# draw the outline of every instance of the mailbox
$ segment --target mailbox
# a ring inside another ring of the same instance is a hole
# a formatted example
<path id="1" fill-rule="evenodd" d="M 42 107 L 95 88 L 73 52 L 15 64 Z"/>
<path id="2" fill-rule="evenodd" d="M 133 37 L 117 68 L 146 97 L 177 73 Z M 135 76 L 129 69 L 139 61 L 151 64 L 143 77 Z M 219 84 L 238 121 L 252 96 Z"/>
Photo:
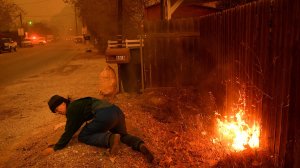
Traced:
<path id="1" fill-rule="evenodd" d="M 108 48 L 105 53 L 106 61 L 108 63 L 115 63 L 120 64 L 129 63 L 130 59 L 130 49 L 128 48 Z"/>

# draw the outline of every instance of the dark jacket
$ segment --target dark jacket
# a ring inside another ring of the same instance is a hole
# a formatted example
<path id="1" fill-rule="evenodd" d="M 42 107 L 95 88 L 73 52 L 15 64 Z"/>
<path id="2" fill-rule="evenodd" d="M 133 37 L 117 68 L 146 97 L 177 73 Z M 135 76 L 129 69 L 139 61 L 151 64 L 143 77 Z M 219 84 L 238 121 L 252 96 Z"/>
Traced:
<path id="1" fill-rule="evenodd" d="M 112 106 L 113 105 L 105 101 L 90 97 L 86 97 L 74 101 L 72 102 L 68 105 L 66 115 L 67 119 L 65 128 L 65 132 L 62 135 L 58 142 L 54 145 L 54 150 L 58 150 L 64 148 L 68 143 L 71 139 L 72 137 L 81 126 L 84 122 L 91 120 L 94 116 L 93 112 L 95 109 L 104 108 Z"/>

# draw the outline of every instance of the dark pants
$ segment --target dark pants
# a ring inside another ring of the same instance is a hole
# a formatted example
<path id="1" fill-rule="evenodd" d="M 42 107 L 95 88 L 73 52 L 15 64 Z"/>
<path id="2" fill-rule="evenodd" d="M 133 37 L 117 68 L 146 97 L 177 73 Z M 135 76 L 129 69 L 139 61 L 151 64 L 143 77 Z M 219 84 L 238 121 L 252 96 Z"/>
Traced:
<path id="1" fill-rule="evenodd" d="M 80 133 L 78 137 L 79 141 L 80 141 L 89 145 L 91 145 L 101 147 L 109 147 L 109 137 L 113 134 L 120 134 L 121 136 L 121 141 L 131 147 L 135 150 L 139 150 L 139 145 L 144 142 L 138 137 L 134 136 L 133 136 L 127 133 L 125 119 L 125 117 L 123 113 L 120 108 L 114 105 L 111 107 L 101 109 L 97 109 L 95 112 L 95 118 L 88 124 L 84 126 Z"/>

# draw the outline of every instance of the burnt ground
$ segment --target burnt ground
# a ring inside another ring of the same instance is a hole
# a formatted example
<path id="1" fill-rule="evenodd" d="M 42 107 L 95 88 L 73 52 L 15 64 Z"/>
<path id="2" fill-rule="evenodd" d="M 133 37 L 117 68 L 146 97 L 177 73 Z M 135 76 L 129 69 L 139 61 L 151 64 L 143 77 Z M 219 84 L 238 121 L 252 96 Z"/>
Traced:
<path id="1" fill-rule="evenodd" d="M 87 96 L 98 97 L 97 91 L 98 75 L 105 66 L 105 60 L 103 56 L 92 53 L 84 53 L 79 55 L 64 67 L 45 72 L 19 81 L 5 88 L 1 88 L 0 103 L 0 119 L 1 123 L 0 142 L 0 167 L 101 167 L 105 168 L 140 167 L 170 167 L 174 168 L 197 167 L 273 167 L 274 157 L 262 150 L 255 151 L 247 150 L 241 153 L 230 152 L 221 142 L 213 143 L 215 127 L 214 104 L 209 93 L 192 88 L 170 88 L 148 89 L 142 94 L 130 93 L 120 93 L 109 100 L 122 108 L 126 117 L 129 132 L 142 138 L 155 156 L 154 163 L 148 164 L 141 154 L 122 144 L 118 153 L 110 156 L 107 149 L 90 146 L 80 143 L 75 135 L 67 147 L 48 156 L 42 156 L 41 153 L 47 146 L 56 142 L 63 131 L 63 126 L 55 130 L 56 126 L 65 121 L 64 116 L 54 115 L 48 110 L 47 101 L 54 94 L 59 94 L 76 98 Z"/>

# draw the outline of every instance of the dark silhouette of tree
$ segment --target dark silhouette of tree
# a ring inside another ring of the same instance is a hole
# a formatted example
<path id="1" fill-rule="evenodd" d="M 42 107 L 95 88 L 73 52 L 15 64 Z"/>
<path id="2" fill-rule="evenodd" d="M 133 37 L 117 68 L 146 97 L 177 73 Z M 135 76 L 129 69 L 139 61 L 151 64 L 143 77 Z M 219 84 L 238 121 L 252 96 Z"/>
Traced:
<path id="1" fill-rule="evenodd" d="M 20 25 L 19 19 L 20 13 L 24 13 L 22 9 L 14 3 L 10 1 L 4 0 L 0 0 L 0 31 L 8 31 L 14 29 L 16 30 L 17 29 L 17 25 Z"/>
<path id="2" fill-rule="evenodd" d="M 79 11 L 79 16 L 81 17 L 83 24 L 87 26 L 88 30 L 94 37 L 98 39 L 98 43 L 100 47 L 104 50 L 107 45 L 107 40 L 115 38 L 118 33 L 118 17 L 117 0 L 63 0 L 64 2 L 73 4 Z M 143 0 L 123 0 L 123 4 L 122 21 L 123 26 L 122 34 L 124 38 L 137 38 L 137 36 L 140 32 L 140 28 L 143 18 L 144 7 L 143 4 Z"/>

